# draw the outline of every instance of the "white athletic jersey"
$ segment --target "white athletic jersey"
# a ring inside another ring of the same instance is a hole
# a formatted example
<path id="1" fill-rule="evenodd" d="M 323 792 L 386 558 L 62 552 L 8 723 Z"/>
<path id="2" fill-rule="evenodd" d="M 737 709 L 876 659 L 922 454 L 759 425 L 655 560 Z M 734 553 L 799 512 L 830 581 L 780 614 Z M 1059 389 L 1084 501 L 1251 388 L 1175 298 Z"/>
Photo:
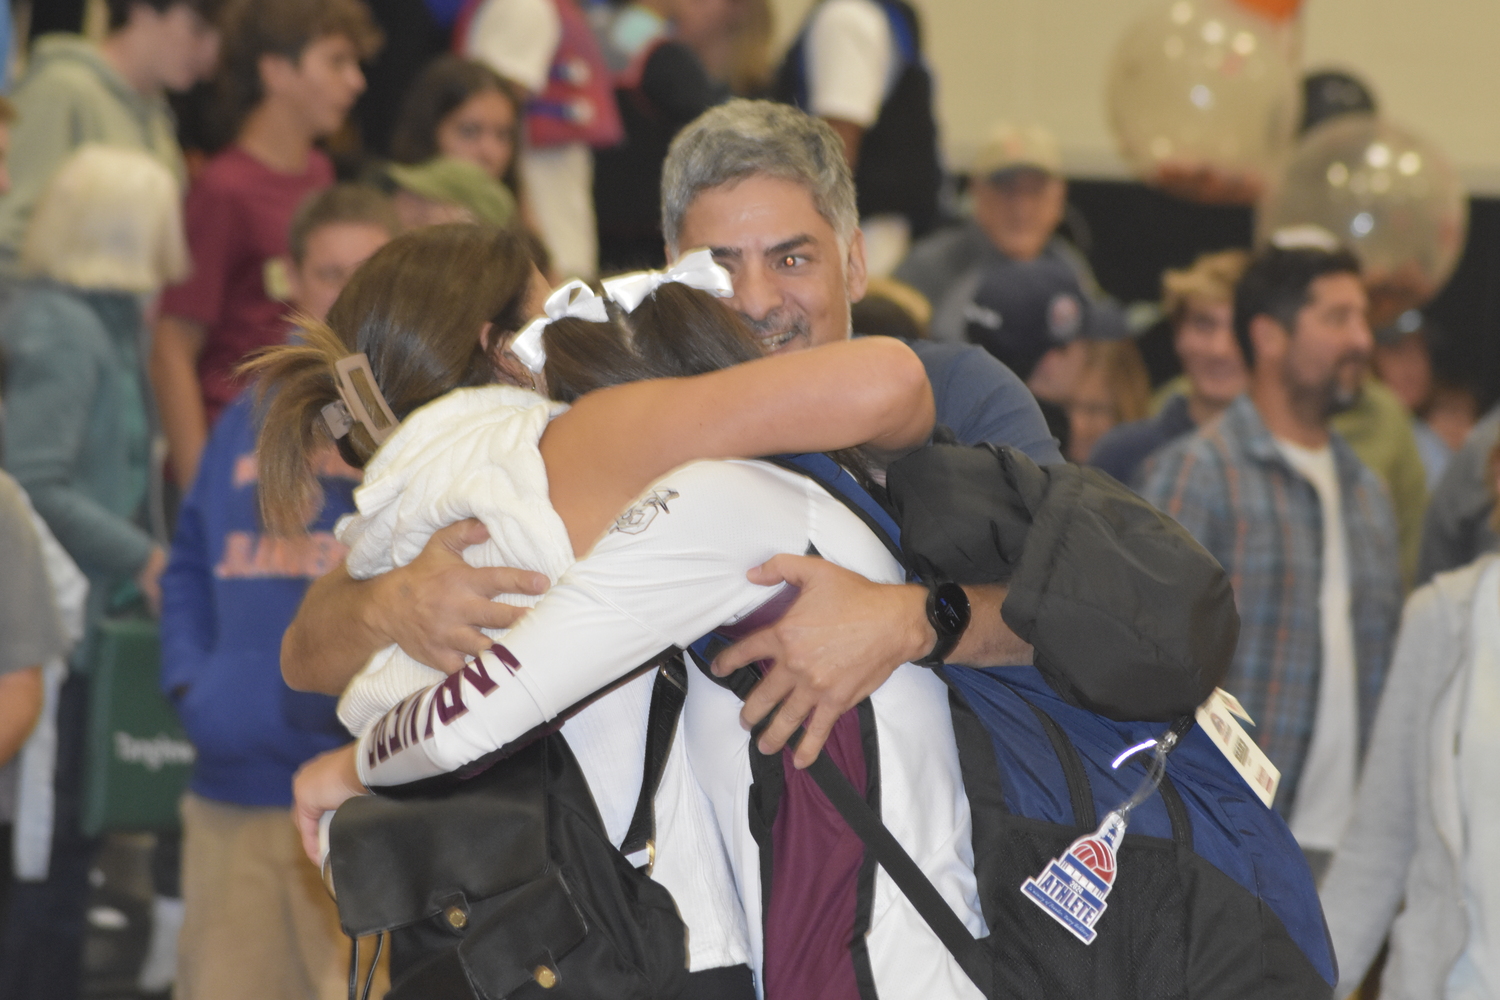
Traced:
<path id="1" fill-rule="evenodd" d="M 812 544 L 822 556 L 878 582 L 901 582 L 903 571 L 877 538 L 843 504 L 804 476 L 760 462 L 700 462 L 683 467 L 657 481 L 585 558 L 567 571 L 542 601 L 505 636 L 504 644 L 464 671 L 400 704 L 359 741 L 359 776 L 371 786 L 398 784 L 447 773 L 529 732 L 668 646 L 686 646 L 721 624 L 736 622 L 765 603 L 774 592 L 748 582 L 746 570 L 779 553 L 805 553 Z M 945 686 L 931 672 L 907 663 L 871 697 L 878 733 L 881 813 L 886 824 L 974 934 L 985 933 L 973 870 L 970 813 L 959 770 Z M 693 668 L 680 736 L 693 774 L 710 801 L 736 883 L 759 980 L 762 939 L 760 855 L 747 823 L 749 785 L 748 735 L 739 724 L 739 700 Z M 979 997 L 979 993 L 884 871 L 878 871 L 867 943 L 878 991 L 886 997 Z M 641 769 L 636 732 L 644 728 L 644 708 L 621 720 L 623 753 L 632 755 L 637 786 Z M 659 841 L 656 877 L 676 893 L 661 871 L 673 847 Z"/>

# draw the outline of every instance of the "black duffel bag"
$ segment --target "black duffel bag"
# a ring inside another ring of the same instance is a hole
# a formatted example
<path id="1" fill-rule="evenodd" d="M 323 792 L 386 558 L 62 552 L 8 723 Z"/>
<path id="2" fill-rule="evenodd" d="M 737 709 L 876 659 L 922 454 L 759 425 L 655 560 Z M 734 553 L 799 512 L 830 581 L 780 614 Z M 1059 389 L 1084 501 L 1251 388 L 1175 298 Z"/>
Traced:
<path id="1" fill-rule="evenodd" d="M 610 843 L 582 770 L 562 736 L 552 732 L 467 778 L 427 781 L 349 800 L 337 811 L 330 829 L 331 876 L 343 930 L 353 938 L 391 932 L 392 951 L 390 1000 L 496 1000 L 531 997 L 601 1000 L 650 1000 L 676 997 L 687 983 L 686 931 L 670 893 Z M 624 849 L 655 848 L 651 806 L 681 708 L 686 677 L 679 659 L 659 674 L 652 698 L 644 783 Z"/>

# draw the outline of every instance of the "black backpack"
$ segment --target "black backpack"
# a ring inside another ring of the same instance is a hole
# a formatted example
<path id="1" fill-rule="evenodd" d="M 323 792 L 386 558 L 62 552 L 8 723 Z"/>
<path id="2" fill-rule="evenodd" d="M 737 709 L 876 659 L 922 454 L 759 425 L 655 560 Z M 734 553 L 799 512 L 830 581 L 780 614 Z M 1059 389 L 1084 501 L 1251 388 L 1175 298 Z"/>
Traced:
<path id="1" fill-rule="evenodd" d="M 330 831 L 332 880 L 343 930 L 353 938 L 391 932 L 391 1000 L 498 1000 L 509 997 L 547 997 L 596 1000 L 650 1000 L 676 997 L 687 983 L 686 931 L 669 891 L 627 860 L 625 855 L 654 850 L 653 804 L 685 695 L 686 673 L 679 656 L 653 660 L 661 666 L 651 700 L 644 778 L 633 821 L 620 851 L 610 843 L 586 780 L 565 739 L 554 730 L 502 759 L 493 753 L 461 772 L 348 800 L 336 813 Z"/>
<path id="2" fill-rule="evenodd" d="M 1218 593 L 1222 600 L 1193 610 L 1227 629 L 1234 605 L 1212 578 L 1223 571 L 1195 544 L 1183 547 L 1176 526 L 1107 477 L 1072 465 L 1041 470 L 1013 449 L 929 449 L 918 453 L 921 472 L 945 481 L 937 496 L 979 506 L 963 513 L 973 534 L 954 550 L 946 501 L 912 514 L 913 484 L 893 467 L 890 481 L 909 506 L 902 525 L 826 455 L 797 456 L 778 462 L 818 481 L 866 523 L 900 560 L 973 577 L 1003 554 L 1013 579 L 1005 620 L 1036 645 L 1042 669 L 944 667 L 965 789 L 970 802 L 978 896 L 990 934 L 977 941 L 884 824 L 870 802 L 824 752 L 807 772 L 866 847 L 866 861 L 880 864 L 986 997 L 1089 1000 L 1205 997 L 1328 998 L 1338 975 L 1307 861 L 1279 816 L 1262 803 L 1179 702 L 1191 708 L 1223 673 L 1213 662 L 1189 663 L 1207 639 L 1190 635 L 1162 645 L 1157 655 L 1185 652 L 1180 682 L 1143 691 L 1152 673 L 1136 645 L 1115 651 L 1138 688 L 1117 694 L 1108 660 L 1078 665 L 1078 635 L 1049 636 L 1074 614 L 1081 625 L 1107 633 L 1107 627 L 1064 599 L 1069 573 L 1081 572 L 1089 581 L 1181 563 L 1165 582 Z M 1081 546 L 1133 531 L 1134 566 L 1075 565 Z M 780 761 L 759 756 L 752 740 L 751 818 L 774 794 Z M 1142 782 L 1146 756 L 1112 767 L 1121 750 L 1159 739 L 1159 795 Z M 726 640 L 713 634 L 694 644 L 691 654 L 704 672 Z M 720 681 L 743 699 L 758 679 L 754 666 Z M 1116 721 L 1099 712 L 1126 708 L 1168 717 L 1168 722 Z M 923 556 L 898 545 L 908 523 L 925 539 Z M 1129 799 L 1129 833 L 1105 821 Z M 1027 578 L 1018 565 L 1046 549 L 1042 570 Z M 1043 512 L 1053 486 L 1066 510 Z M 1023 631 L 1040 623 L 1047 636 Z M 775 821 L 761 808 L 760 826 Z M 776 862 L 763 848 L 763 867 Z M 977 477 L 988 493 L 972 491 Z"/>

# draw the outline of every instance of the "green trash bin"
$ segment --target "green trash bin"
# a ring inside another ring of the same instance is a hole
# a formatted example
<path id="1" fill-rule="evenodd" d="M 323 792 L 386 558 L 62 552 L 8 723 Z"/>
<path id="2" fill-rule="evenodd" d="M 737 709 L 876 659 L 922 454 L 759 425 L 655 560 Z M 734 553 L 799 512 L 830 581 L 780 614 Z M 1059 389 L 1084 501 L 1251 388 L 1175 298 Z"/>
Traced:
<path id="1" fill-rule="evenodd" d="M 159 692 L 160 648 L 158 623 L 148 618 L 116 618 L 103 620 L 95 634 L 91 683 L 88 749 L 82 824 L 88 836 L 107 831 L 167 831 L 179 827 L 178 802 L 186 787 L 196 754 L 167 699 Z"/>

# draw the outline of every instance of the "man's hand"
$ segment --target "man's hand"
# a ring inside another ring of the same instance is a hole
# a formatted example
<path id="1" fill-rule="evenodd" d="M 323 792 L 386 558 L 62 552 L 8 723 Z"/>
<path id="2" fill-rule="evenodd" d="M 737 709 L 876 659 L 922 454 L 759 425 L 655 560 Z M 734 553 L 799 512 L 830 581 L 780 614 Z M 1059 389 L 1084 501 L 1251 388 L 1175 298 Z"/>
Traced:
<path id="1" fill-rule="evenodd" d="M 550 584 L 544 574 L 509 568 L 476 568 L 464 562 L 462 551 L 489 538 L 487 530 L 478 519 L 466 519 L 435 532 L 418 557 L 406 566 L 376 578 L 380 583 L 368 612 L 372 626 L 416 660 L 452 675 L 463 667 L 466 655 L 476 657 L 493 643 L 480 629 L 510 628 L 527 609 L 492 601 L 498 594 L 543 594 Z"/>
<path id="2" fill-rule="evenodd" d="M 294 797 L 293 818 L 305 852 L 315 865 L 321 865 L 322 861 L 319 839 L 319 824 L 324 813 L 335 810 L 344 802 L 355 796 L 368 794 L 368 790 L 359 779 L 356 762 L 357 743 L 351 743 L 316 757 L 302 766 L 294 777 Z"/>
<path id="3" fill-rule="evenodd" d="M 466 548 L 489 538 L 481 522 L 470 518 L 436 531 L 412 563 L 369 580 L 353 580 L 342 565 L 314 582 L 282 640 L 282 668 L 285 681 L 295 689 L 339 695 L 373 654 L 394 642 L 415 659 L 451 674 L 462 667 L 465 655 L 477 655 L 492 644 L 479 628 L 509 628 L 526 610 L 490 600 L 501 593 L 539 595 L 549 587 L 545 575 L 524 570 L 470 567 L 461 556 Z"/>
<path id="4" fill-rule="evenodd" d="M 794 757 L 795 766 L 803 769 L 815 760 L 837 719 L 879 687 L 899 665 L 928 654 L 937 639 L 925 616 L 926 589 L 915 585 L 880 585 L 817 557 L 779 555 L 748 572 L 749 581 L 768 587 L 785 582 L 802 589 L 799 598 L 778 622 L 753 634 L 722 652 L 713 663 L 714 674 L 724 676 L 744 665 L 764 659 L 774 662 L 742 707 L 741 720 L 749 728 L 780 706 L 758 743 L 761 753 L 777 753 L 800 724 L 807 728 Z"/>

